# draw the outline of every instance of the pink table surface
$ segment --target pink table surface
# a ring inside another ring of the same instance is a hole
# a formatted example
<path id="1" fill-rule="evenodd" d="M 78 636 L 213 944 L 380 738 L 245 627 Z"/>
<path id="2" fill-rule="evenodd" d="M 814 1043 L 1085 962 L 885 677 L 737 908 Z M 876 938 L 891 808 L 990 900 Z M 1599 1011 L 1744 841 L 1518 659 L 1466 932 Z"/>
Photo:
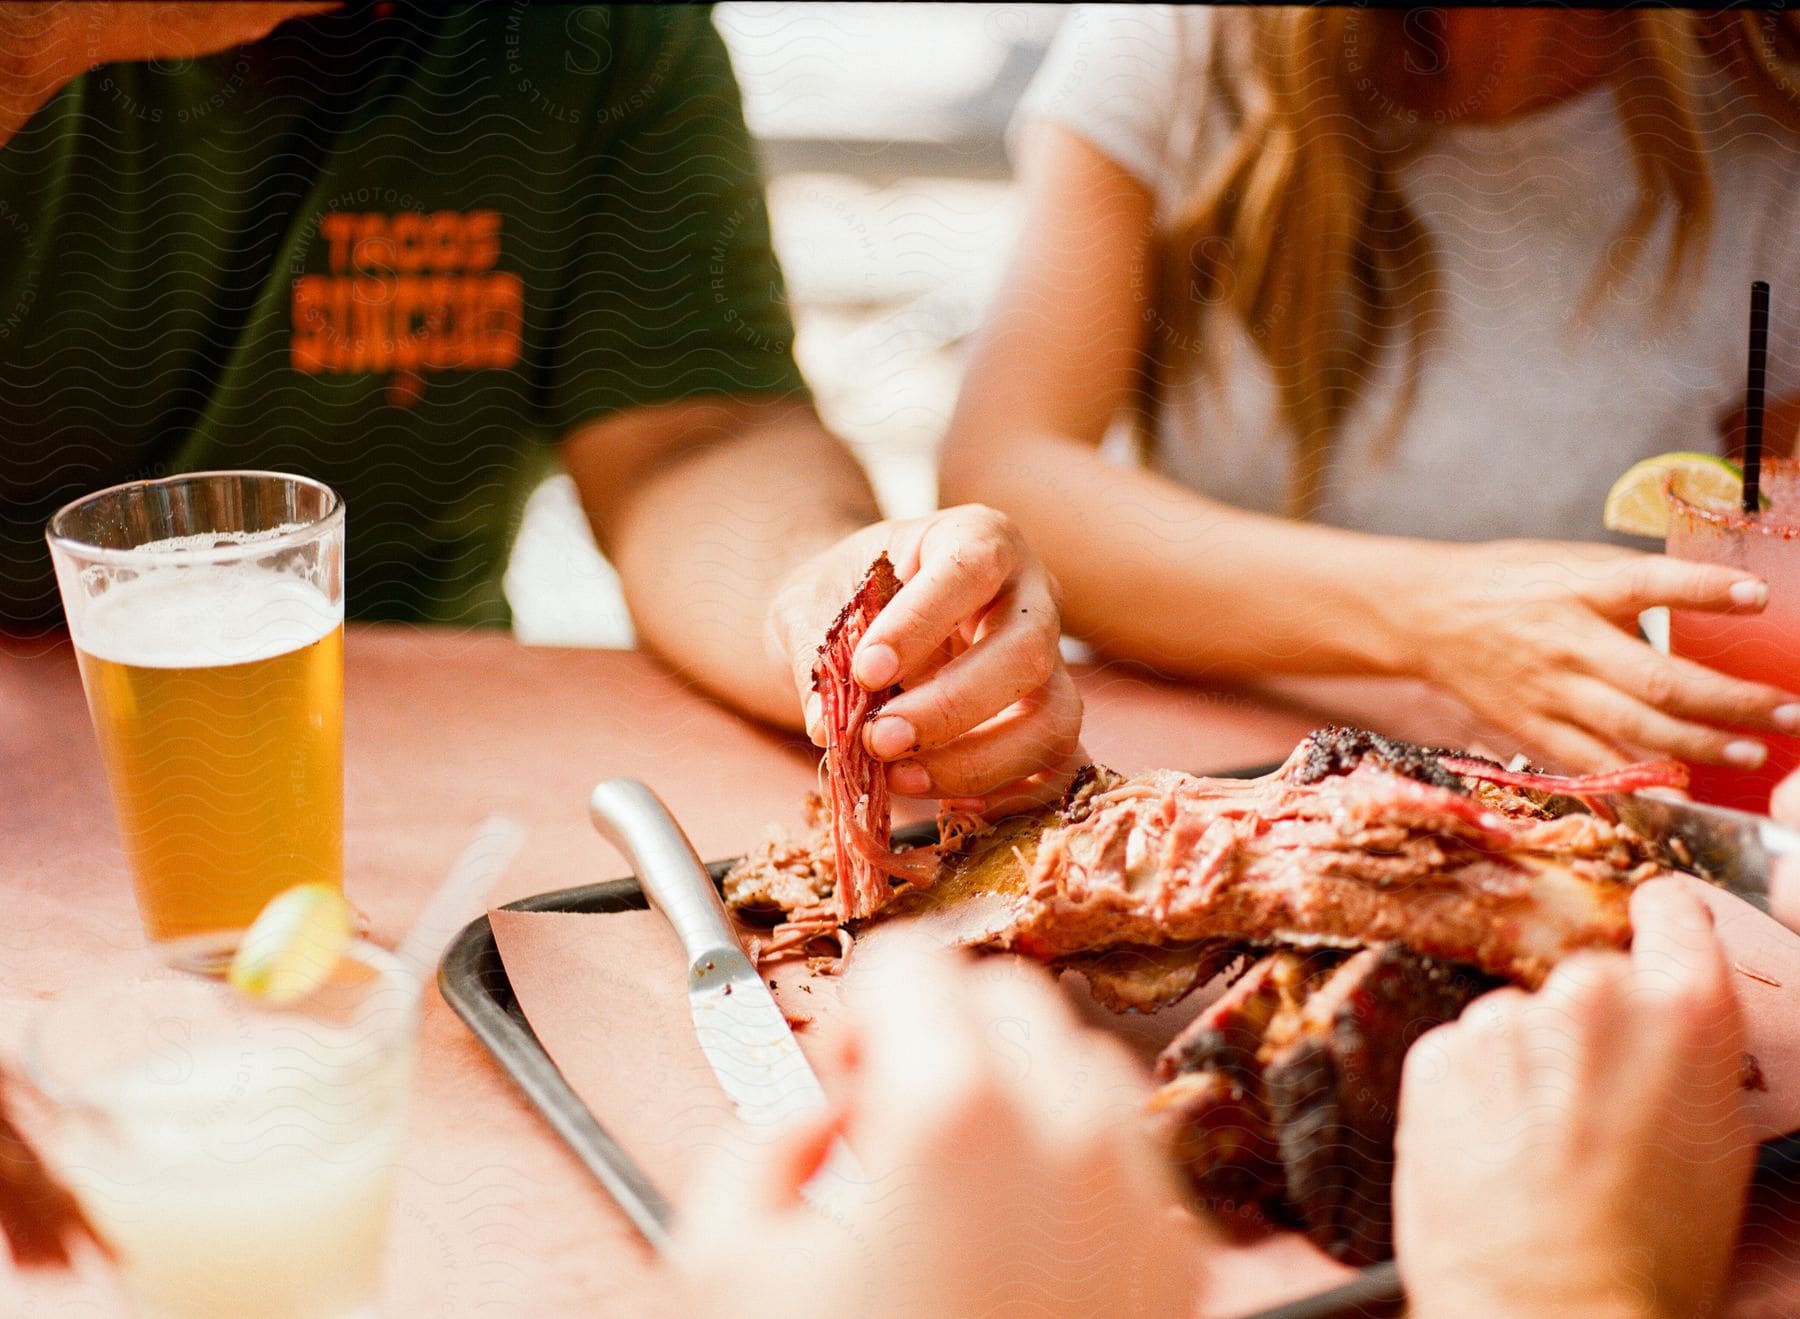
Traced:
<path id="1" fill-rule="evenodd" d="M 619 875 L 625 867 L 585 820 L 586 793 L 599 778 L 631 773 L 658 788 L 706 856 L 738 853 L 772 822 L 794 823 L 815 773 L 809 748 L 737 718 L 640 653 L 522 648 L 505 634 L 354 626 L 347 649 L 347 859 L 350 890 L 380 942 L 394 942 L 483 815 L 502 809 L 526 823 L 530 838 L 493 902 Z M 660 1290 L 652 1259 L 616 1209 L 452 1012 L 433 995 L 423 1021 L 418 1079 L 388 1246 L 384 1314 L 446 1316 L 638 1314 Z M 126 970 L 144 957 L 143 942 L 70 648 L 0 642 L 0 1050 L 10 1050 L 33 1004 Z M 1158 764 L 1207 770 L 1279 759 L 1326 709 L 1428 741 L 1455 742 L 1478 736 L 1451 706 L 1389 683 L 1290 685 L 1281 698 L 1176 687 L 1112 665 L 1078 675 L 1088 709 L 1086 745 L 1098 760 L 1129 770 Z M 97 1267 L 64 1277 L 21 1277 L 0 1260 L 0 1315 L 100 1316 L 120 1312 L 109 1278 Z M 1756 1206 L 1741 1257 L 1752 1308 L 1768 1300 L 1770 1314 L 1800 1312 L 1771 1291 L 1800 1275 L 1800 1256 L 1779 1194 Z"/>

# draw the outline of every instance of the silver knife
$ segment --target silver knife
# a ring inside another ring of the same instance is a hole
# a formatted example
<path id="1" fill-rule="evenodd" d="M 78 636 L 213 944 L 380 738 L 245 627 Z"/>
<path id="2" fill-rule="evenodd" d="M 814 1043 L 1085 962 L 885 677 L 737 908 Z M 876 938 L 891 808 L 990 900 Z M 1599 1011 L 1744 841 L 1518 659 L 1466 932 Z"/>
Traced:
<path id="1" fill-rule="evenodd" d="M 593 826 L 629 859 L 649 900 L 672 926 L 686 953 L 689 1004 L 699 1047 L 740 1117 L 751 1128 L 772 1128 L 826 1109 L 826 1096 L 767 985 L 743 951 L 714 883 L 682 830 L 657 795 L 641 781 L 621 777 L 597 784 L 589 800 Z M 839 1218 L 864 1179 L 848 1149 L 839 1141 L 803 1193 L 808 1200 Z"/>
<path id="2" fill-rule="evenodd" d="M 1597 797 L 1615 811 L 1620 821 L 1646 836 L 1665 844 L 1676 839 L 1684 846 L 1695 869 L 1730 892 L 1767 913 L 1774 860 L 1778 858 L 1800 856 L 1800 832 L 1780 825 L 1768 818 L 1742 811 L 1670 797 L 1640 793 L 1613 793 Z"/>

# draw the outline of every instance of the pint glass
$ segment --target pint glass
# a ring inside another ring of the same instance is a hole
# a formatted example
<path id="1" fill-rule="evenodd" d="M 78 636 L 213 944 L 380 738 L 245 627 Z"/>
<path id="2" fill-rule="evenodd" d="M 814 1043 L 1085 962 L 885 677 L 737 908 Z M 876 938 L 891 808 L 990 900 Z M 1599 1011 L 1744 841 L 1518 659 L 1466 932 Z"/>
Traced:
<path id="1" fill-rule="evenodd" d="M 272 895 L 298 882 L 342 883 L 342 658 L 344 507 L 335 492 L 317 482 L 273 473 L 220 471 L 132 483 L 97 492 L 58 511 L 46 533 L 146 932 L 153 941 L 245 927 Z"/>

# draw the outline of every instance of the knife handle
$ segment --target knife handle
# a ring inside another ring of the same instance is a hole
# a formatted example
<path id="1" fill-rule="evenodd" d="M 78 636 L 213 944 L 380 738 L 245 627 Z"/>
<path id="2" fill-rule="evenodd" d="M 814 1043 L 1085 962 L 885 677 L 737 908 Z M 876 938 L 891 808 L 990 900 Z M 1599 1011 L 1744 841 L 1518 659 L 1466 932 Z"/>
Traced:
<path id="1" fill-rule="evenodd" d="M 595 828 L 628 859 L 650 901 L 672 925 L 694 970 L 702 966 L 709 955 L 725 949 L 741 955 L 742 949 L 711 878 L 688 839 L 659 797 L 643 782 L 628 778 L 617 778 L 598 783 L 590 797 L 590 815 Z"/>

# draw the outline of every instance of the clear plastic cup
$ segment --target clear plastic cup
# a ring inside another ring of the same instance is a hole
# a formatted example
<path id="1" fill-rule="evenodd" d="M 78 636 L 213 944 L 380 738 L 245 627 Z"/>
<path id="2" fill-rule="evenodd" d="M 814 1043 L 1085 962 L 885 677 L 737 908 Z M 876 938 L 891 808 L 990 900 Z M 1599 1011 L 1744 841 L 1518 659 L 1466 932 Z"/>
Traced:
<path id="1" fill-rule="evenodd" d="M 58 1109 L 49 1157 L 117 1258 L 124 1291 L 143 1319 L 364 1319 L 375 1315 L 387 1214 L 411 1081 L 418 1015 L 417 985 L 393 955 L 356 940 L 319 990 L 289 1007 L 272 1007 L 216 981 L 168 968 L 51 1003 L 31 1022 L 24 1052 L 27 1072 Z M 228 943 L 206 950 L 215 961 L 229 957 Z"/>

